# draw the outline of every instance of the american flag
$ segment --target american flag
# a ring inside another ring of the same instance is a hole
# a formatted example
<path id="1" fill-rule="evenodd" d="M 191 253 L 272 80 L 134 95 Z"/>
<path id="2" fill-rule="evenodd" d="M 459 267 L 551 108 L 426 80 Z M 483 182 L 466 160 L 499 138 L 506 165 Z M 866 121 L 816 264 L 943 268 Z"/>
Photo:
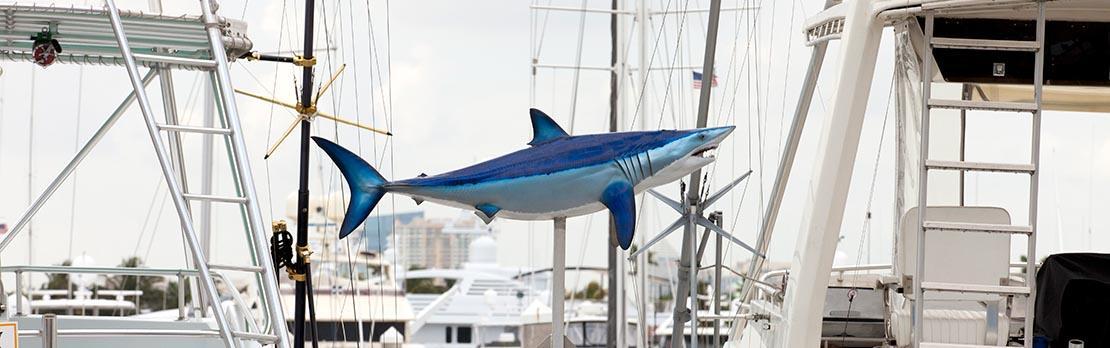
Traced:
<path id="1" fill-rule="evenodd" d="M 702 89 L 703 74 L 697 71 L 693 71 L 693 89 Z M 713 74 L 712 83 L 712 87 L 718 87 L 718 82 L 717 77 Z"/>

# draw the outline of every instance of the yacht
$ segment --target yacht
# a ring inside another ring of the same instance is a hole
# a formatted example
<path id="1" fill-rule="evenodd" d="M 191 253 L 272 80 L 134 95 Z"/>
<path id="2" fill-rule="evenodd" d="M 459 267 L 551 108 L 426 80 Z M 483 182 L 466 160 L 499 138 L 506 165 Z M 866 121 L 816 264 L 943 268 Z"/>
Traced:
<path id="1" fill-rule="evenodd" d="M 337 193 L 329 196 L 311 196 L 309 204 L 309 245 L 314 252 L 312 256 L 313 296 L 318 339 L 321 347 L 351 347 L 362 346 L 366 343 L 382 343 L 383 336 L 392 331 L 388 337 L 410 339 L 410 322 L 416 318 L 414 310 L 401 287 L 391 260 L 382 253 L 366 251 L 362 248 L 363 244 L 337 238 L 336 218 L 341 219 L 342 196 Z M 295 291 L 294 282 L 284 276 L 280 283 L 282 307 L 286 310 L 287 322 L 292 326 Z M 289 195 L 287 216 L 291 219 L 296 218 L 296 193 Z"/>

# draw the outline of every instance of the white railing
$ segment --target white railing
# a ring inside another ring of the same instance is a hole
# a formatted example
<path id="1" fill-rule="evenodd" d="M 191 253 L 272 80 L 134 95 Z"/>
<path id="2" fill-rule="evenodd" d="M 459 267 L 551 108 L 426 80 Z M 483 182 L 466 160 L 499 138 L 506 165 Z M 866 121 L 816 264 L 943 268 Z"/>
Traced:
<path id="1" fill-rule="evenodd" d="M 22 294 L 24 288 L 23 273 L 64 274 L 92 274 L 110 276 L 120 275 L 131 276 L 177 277 L 179 286 L 178 313 L 180 320 L 187 316 L 187 307 L 185 301 L 185 291 L 187 287 L 181 286 L 185 277 L 196 278 L 200 271 L 193 269 L 115 267 L 40 266 L 0 266 L 0 273 L 13 273 L 15 277 L 16 296 L 14 314 L 18 316 L 27 315 L 23 311 L 25 298 Z M 223 272 L 212 270 L 213 279 L 224 283 L 230 291 L 231 305 L 239 318 L 248 324 L 247 331 L 232 331 L 233 336 L 239 339 L 268 343 L 276 342 L 277 337 L 270 333 L 261 332 L 260 327 L 270 327 L 270 316 L 266 315 L 261 325 L 232 282 Z M 123 329 L 59 329 L 56 334 L 63 336 L 220 336 L 219 330 L 167 330 Z M 37 336 L 42 334 L 37 330 L 19 330 L 19 336 Z M 0 301 L 6 313 L 12 310 L 6 296 L 0 296 Z M 253 271 L 250 269 L 227 269 L 238 271 Z M 119 291 L 118 294 L 130 294 L 131 292 Z M 3 292 L 3 285 L 0 281 L 0 292 Z M 111 292 L 107 290 L 101 292 Z"/>

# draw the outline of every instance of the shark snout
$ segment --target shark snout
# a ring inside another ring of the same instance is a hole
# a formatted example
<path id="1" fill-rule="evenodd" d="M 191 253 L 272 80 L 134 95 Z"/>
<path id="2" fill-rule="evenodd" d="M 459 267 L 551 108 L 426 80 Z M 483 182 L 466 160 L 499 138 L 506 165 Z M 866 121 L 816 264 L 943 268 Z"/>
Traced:
<path id="1" fill-rule="evenodd" d="M 735 130 L 735 126 L 724 126 L 722 127 L 717 127 L 705 129 L 704 132 L 710 140 L 708 143 L 714 144 L 718 144 L 726 138 Z"/>
<path id="2" fill-rule="evenodd" d="M 734 131 L 735 126 L 725 126 L 723 127 L 708 128 L 700 131 L 697 135 L 700 144 L 691 152 L 694 157 L 701 156 L 712 157 L 709 153 L 713 150 L 730 134 Z"/>

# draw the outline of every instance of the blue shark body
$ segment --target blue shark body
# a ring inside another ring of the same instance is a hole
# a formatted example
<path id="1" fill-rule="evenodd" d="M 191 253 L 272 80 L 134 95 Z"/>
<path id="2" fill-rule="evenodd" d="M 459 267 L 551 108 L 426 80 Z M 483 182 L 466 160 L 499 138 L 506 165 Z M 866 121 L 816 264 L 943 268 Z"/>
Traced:
<path id="1" fill-rule="evenodd" d="M 529 147 L 485 162 L 442 174 L 388 182 L 364 161 L 345 149 L 322 138 L 313 138 L 337 164 L 351 186 L 352 198 L 339 235 L 344 238 L 361 223 L 386 192 L 408 195 L 418 202 L 429 201 L 475 211 L 487 223 L 496 217 L 523 220 L 540 220 L 589 214 L 608 208 L 616 220 L 616 239 L 621 247 L 627 249 L 631 243 L 635 225 L 635 194 L 647 189 L 671 182 L 713 161 L 713 157 L 708 155 L 735 127 L 724 127 L 677 131 L 673 130 L 610 133 L 575 136 L 568 136 L 550 117 L 533 108 L 531 113 L 534 137 Z"/>

